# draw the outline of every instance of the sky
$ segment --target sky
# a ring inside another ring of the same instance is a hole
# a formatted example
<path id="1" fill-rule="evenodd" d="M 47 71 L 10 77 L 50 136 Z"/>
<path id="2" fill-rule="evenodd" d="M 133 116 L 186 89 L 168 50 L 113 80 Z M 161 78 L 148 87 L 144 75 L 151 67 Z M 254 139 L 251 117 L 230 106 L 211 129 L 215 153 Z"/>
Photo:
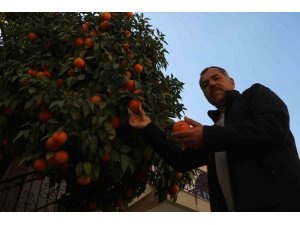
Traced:
<path id="1" fill-rule="evenodd" d="M 219 66 L 225 68 L 229 74 L 235 79 L 236 90 L 242 92 L 255 83 L 260 83 L 272 89 L 287 105 L 290 113 L 290 126 L 298 147 L 298 154 L 300 155 L 300 78 L 299 60 L 300 46 L 300 13 L 241 13 L 237 12 L 229 13 L 193 12 L 181 13 L 170 12 L 164 13 L 159 12 L 153 13 L 148 12 L 143 15 L 150 19 L 150 24 L 165 34 L 168 45 L 164 46 L 169 52 L 166 57 L 169 64 L 165 74 L 172 74 L 185 84 L 182 95 L 182 102 L 187 109 L 185 115 L 205 125 L 212 125 L 212 121 L 207 115 L 207 111 L 215 108 L 207 102 L 198 84 L 200 71 L 209 66 Z"/>

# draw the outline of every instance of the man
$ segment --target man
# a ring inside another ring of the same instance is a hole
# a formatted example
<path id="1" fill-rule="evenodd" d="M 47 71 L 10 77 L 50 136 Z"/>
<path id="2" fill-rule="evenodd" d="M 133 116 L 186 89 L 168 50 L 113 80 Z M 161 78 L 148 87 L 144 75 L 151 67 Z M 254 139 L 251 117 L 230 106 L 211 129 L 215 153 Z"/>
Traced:
<path id="1" fill-rule="evenodd" d="M 141 129 L 142 134 L 156 152 L 178 171 L 184 172 L 200 166 L 207 165 L 211 211 L 300 211 L 300 163 L 294 139 L 289 126 L 289 115 L 287 107 L 281 99 L 267 87 L 259 84 L 255 84 L 241 94 L 234 89 L 234 81 L 223 68 L 213 66 L 205 69 L 200 74 L 200 86 L 206 98 L 217 110 L 207 112 L 216 125 L 212 126 L 205 126 L 185 116 L 185 121 L 194 127 L 190 130 L 173 133 L 174 138 L 186 147 L 184 151 L 166 139 L 164 134 L 158 127 L 154 125 L 144 111 L 140 107 L 140 115 L 134 114 L 130 116 L 129 124 L 133 127 Z"/>

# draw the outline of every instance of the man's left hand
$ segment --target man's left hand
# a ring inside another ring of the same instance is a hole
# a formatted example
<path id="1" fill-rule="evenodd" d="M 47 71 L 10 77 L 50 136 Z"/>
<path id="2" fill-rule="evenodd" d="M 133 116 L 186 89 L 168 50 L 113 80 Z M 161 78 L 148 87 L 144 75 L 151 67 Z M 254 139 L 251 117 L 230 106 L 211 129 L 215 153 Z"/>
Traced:
<path id="1" fill-rule="evenodd" d="M 191 119 L 187 117 L 185 117 L 185 122 L 186 122 L 192 126 L 192 128 L 188 130 L 175 132 L 173 133 L 173 137 L 180 143 L 181 143 L 186 147 L 195 149 L 199 149 L 202 147 L 203 143 L 203 126 L 202 124 Z"/>

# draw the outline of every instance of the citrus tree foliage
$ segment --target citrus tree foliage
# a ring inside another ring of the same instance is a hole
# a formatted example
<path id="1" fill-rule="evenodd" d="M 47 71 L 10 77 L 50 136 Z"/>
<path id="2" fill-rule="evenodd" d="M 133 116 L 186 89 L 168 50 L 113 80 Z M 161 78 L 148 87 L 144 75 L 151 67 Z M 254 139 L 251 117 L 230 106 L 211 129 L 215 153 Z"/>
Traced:
<path id="1" fill-rule="evenodd" d="M 52 185 L 66 179 L 67 185 L 67 194 L 61 210 L 86 210 L 97 208 L 104 211 L 123 210 L 136 197 L 143 193 L 148 182 L 155 187 L 157 194 L 162 201 L 169 194 L 176 201 L 176 191 L 192 181 L 193 173 L 180 174 L 164 163 L 142 139 L 139 132 L 128 125 L 129 113 L 141 104 L 152 120 L 169 135 L 173 122 L 170 118 L 180 117 L 184 106 L 179 101 L 183 84 L 172 75 L 164 75 L 162 71 L 167 67 L 164 45 L 164 35 L 150 26 L 148 18 L 144 18 L 143 14 L 121 13 L 1 13 L 0 70 L 0 107 L 1 151 L 5 154 L 24 154 L 23 162 L 35 168 L 38 177 L 49 177 Z"/>

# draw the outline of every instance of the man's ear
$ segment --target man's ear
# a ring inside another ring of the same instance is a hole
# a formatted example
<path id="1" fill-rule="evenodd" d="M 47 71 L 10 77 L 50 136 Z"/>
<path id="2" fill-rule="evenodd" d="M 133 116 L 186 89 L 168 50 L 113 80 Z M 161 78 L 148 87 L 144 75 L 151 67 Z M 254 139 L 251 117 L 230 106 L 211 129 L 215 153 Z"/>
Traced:
<path id="1" fill-rule="evenodd" d="M 233 90 L 235 88 L 235 84 L 234 79 L 230 77 L 230 82 L 232 86 Z"/>

